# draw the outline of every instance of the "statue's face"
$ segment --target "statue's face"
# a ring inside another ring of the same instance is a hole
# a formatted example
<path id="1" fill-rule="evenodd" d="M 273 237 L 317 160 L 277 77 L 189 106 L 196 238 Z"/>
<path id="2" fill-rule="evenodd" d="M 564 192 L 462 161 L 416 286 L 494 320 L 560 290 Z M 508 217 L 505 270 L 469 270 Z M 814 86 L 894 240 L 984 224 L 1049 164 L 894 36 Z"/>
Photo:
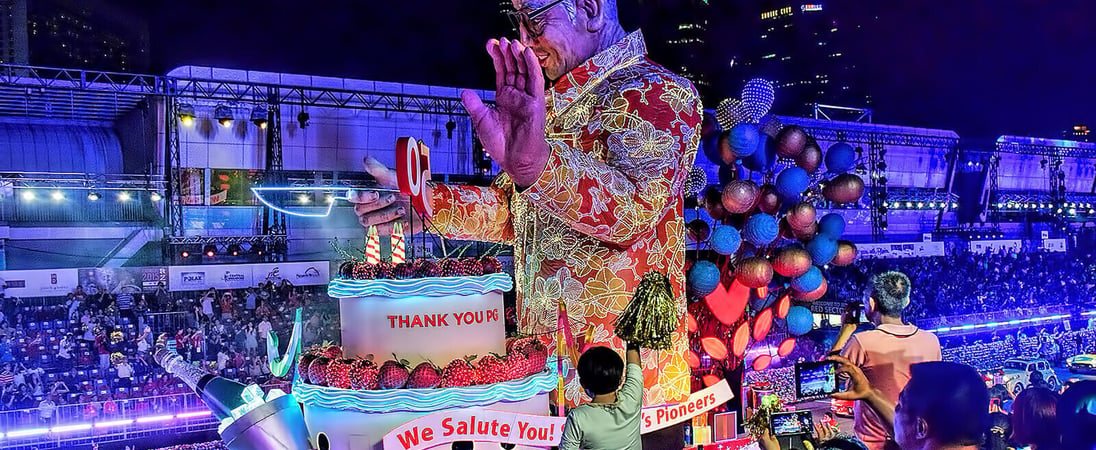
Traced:
<path id="1" fill-rule="evenodd" d="M 547 78 L 554 81 L 584 62 L 589 57 L 584 50 L 588 47 L 592 36 L 578 25 L 578 18 L 572 19 L 566 8 L 573 8 L 572 0 L 564 0 L 558 3 L 553 0 L 512 0 L 516 10 L 529 14 L 541 8 L 549 7 L 538 15 L 522 22 L 519 28 L 522 43 L 533 49 Z"/>

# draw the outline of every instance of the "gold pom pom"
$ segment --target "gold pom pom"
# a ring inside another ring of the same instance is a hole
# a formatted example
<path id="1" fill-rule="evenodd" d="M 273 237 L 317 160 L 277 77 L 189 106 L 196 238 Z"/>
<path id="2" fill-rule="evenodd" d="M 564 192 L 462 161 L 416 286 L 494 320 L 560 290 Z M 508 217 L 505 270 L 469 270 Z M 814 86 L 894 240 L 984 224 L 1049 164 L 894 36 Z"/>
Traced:
<path id="1" fill-rule="evenodd" d="M 625 341 L 637 344 L 641 347 L 659 350 L 669 350 L 672 346 L 672 333 L 676 330 L 681 319 L 681 315 L 674 298 L 669 280 L 663 273 L 651 272 L 645 275 L 637 287 L 632 300 L 618 316 L 614 324 L 616 335 Z"/>

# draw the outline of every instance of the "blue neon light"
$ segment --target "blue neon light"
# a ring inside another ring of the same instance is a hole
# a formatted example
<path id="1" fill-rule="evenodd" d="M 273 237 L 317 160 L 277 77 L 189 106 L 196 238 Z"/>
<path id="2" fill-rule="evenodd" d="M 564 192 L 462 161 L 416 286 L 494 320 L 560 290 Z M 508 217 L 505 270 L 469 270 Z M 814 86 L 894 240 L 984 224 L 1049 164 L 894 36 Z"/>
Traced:
<path id="1" fill-rule="evenodd" d="M 251 190 L 257 199 L 265 205 L 270 208 L 288 215 L 315 218 L 329 216 L 337 200 L 349 200 L 354 188 L 343 186 L 291 186 L 289 187 L 252 187 Z M 277 192 L 295 192 L 309 191 L 318 191 L 331 193 L 331 197 L 322 213 L 314 213 L 289 210 L 274 204 L 266 199 L 263 194 Z M 367 188 L 367 190 L 385 192 L 398 192 L 397 190 L 378 188 Z"/>
<path id="2" fill-rule="evenodd" d="M 493 292 L 508 292 L 514 287 L 509 273 L 495 273 L 490 275 L 462 277 L 438 277 L 403 280 L 358 280 L 335 278 L 329 284 L 328 295 L 335 298 L 347 298 L 377 296 L 401 298 L 416 296 L 436 297 L 478 295 Z"/>
<path id="3" fill-rule="evenodd" d="M 1022 319 L 1013 319 L 1006 322 L 993 322 L 981 324 L 971 324 L 949 327 L 940 327 L 929 331 L 935 333 L 941 333 L 953 331 L 967 330 L 985 328 L 995 328 L 1004 325 L 1013 325 L 1046 321 L 1051 320 L 1066 319 L 1072 316 L 1069 314 L 1060 314 L 1034 318 Z M 1083 312 L 1079 315 L 1086 316 L 1096 315 L 1096 311 Z"/>

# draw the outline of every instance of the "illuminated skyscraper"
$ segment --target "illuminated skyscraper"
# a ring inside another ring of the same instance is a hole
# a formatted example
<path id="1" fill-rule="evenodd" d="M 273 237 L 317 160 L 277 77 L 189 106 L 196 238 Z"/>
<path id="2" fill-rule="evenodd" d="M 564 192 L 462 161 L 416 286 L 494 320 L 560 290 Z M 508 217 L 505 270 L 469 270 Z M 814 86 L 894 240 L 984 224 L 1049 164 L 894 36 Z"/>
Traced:
<path id="1" fill-rule="evenodd" d="M 851 40 L 858 37 L 863 24 L 849 23 L 837 8 L 829 8 L 821 3 L 802 3 L 779 0 L 763 2 L 760 11 L 751 19 L 757 28 L 755 44 L 748 47 L 753 49 L 743 58 L 739 73 L 745 79 L 761 77 L 772 81 L 777 88 L 777 111 L 798 114 L 808 114 L 815 103 L 854 107 L 869 107 L 872 102 L 866 81 L 853 59 L 848 53 Z"/>
<path id="2" fill-rule="evenodd" d="M 149 36 L 147 24 L 101 1 L 87 0 L 0 0 L 0 62 L 55 67 L 91 69 L 126 72 L 145 72 L 149 65 Z"/>

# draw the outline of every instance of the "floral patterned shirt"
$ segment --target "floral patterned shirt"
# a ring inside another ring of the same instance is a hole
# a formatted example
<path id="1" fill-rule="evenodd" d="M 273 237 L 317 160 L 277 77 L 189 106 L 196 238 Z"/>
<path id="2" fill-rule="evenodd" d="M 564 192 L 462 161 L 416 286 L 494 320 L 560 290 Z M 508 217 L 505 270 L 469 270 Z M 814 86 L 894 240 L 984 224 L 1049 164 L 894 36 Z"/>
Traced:
<path id="1" fill-rule="evenodd" d="M 548 93 L 546 134 L 551 153 L 545 170 L 529 188 L 519 191 L 504 173 L 489 187 L 437 185 L 432 188 L 433 224 L 437 231 L 451 238 L 504 243 L 513 246 L 520 332 L 546 335 L 545 342 L 555 353 L 554 331 L 559 329 L 559 303 L 564 302 L 574 337 L 592 333 L 592 345 L 608 345 L 623 353 L 624 345 L 612 332 L 612 324 L 645 273 L 657 271 L 667 274 L 683 312 L 685 300 L 684 273 L 685 256 L 683 206 L 683 184 L 698 147 L 702 107 L 690 82 L 647 59 L 643 35 L 637 31 L 585 62 L 554 83 Z M 687 336 L 683 323 L 676 332 L 672 351 L 644 351 L 645 400 L 648 406 L 683 400 L 690 393 L 690 370 L 686 364 Z M 571 407 L 581 401 L 582 389 L 573 375 L 568 378 L 564 396 Z"/>

